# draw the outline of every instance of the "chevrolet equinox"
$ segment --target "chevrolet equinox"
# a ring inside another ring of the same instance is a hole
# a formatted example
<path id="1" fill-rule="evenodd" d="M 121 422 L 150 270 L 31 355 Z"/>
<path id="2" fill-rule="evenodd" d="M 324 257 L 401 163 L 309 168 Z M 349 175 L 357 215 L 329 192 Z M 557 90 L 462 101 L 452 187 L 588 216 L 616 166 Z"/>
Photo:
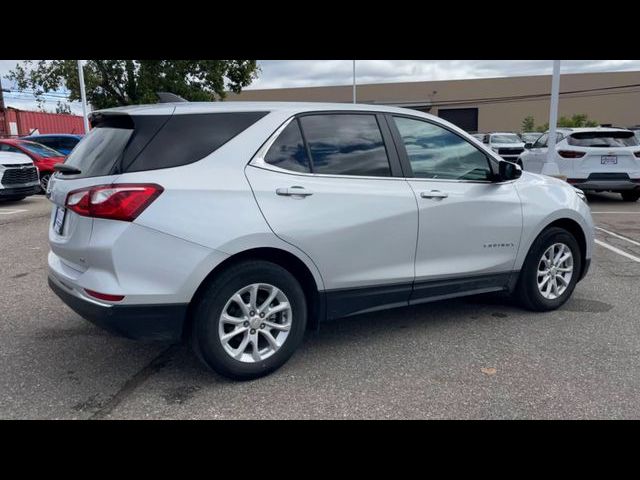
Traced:
<path id="1" fill-rule="evenodd" d="M 116 108 L 92 113 L 90 130 L 52 177 L 46 194 L 54 205 L 50 220 L 49 286 L 75 312 L 108 331 L 135 339 L 189 341 L 202 362 L 221 374 L 238 379 L 255 378 L 275 370 L 287 361 L 301 342 L 305 329 L 319 322 L 361 313 L 480 293 L 504 291 L 515 296 L 525 308 L 541 312 L 556 309 L 566 301 L 588 270 L 593 248 L 593 227 L 590 211 L 582 193 L 564 181 L 522 171 L 455 126 L 437 117 L 401 108 L 345 104 L 220 102 L 164 104 Z"/>

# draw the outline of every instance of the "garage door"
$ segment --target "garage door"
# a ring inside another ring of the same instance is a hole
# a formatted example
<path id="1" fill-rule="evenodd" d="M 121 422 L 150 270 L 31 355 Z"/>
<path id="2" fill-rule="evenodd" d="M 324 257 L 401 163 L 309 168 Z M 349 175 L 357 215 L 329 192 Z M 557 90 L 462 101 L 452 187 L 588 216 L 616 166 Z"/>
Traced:
<path id="1" fill-rule="evenodd" d="M 469 132 L 473 133 L 478 131 L 478 108 L 463 108 L 459 109 L 438 109 L 438 116 Z"/>

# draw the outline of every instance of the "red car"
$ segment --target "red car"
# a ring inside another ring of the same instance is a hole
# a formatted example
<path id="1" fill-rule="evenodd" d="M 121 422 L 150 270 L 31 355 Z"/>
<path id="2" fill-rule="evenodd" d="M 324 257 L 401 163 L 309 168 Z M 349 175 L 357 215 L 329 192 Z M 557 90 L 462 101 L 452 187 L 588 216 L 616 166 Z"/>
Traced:
<path id="1" fill-rule="evenodd" d="M 32 159 L 39 173 L 41 187 L 45 192 L 50 177 L 54 172 L 54 165 L 64 162 L 65 156 L 59 152 L 43 145 L 35 142 L 19 139 L 0 139 L 0 151 L 6 151 L 26 154 Z"/>

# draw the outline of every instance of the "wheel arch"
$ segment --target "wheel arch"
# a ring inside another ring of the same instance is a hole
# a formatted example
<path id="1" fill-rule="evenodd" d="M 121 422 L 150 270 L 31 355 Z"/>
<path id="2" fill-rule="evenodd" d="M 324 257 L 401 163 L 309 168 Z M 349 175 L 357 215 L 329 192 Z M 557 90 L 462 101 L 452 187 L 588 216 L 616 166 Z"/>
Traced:
<path id="1" fill-rule="evenodd" d="M 587 252 L 587 237 L 581 225 L 576 221 L 570 218 L 560 218 L 553 221 L 542 228 L 536 237 L 537 238 L 545 231 L 550 228 L 555 227 L 561 228 L 569 232 L 576 240 L 580 249 L 581 269 L 579 279 L 582 279 L 588 267 L 586 258 Z"/>
<path id="2" fill-rule="evenodd" d="M 306 297 L 308 318 L 307 325 L 309 329 L 316 329 L 326 313 L 324 296 L 313 274 L 305 262 L 289 251 L 273 247 L 257 247 L 242 251 L 230 256 L 220 263 L 205 277 L 196 290 L 189 304 L 183 331 L 183 339 L 189 338 L 191 331 L 193 315 L 193 311 L 205 289 L 206 285 L 216 276 L 230 267 L 246 260 L 260 260 L 272 262 L 288 270 L 300 283 Z"/>

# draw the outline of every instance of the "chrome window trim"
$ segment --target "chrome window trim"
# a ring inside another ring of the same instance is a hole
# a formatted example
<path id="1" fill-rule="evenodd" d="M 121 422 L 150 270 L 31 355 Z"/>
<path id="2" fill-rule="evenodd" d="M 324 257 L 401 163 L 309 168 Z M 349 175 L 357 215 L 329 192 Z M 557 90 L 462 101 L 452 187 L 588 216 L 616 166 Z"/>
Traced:
<path id="1" fill-rule="evenodd" d="M 324 174 L 300 172 L 284 169 L 270 164 L 265 161 L 265 157 L 272 145 L 291 122 L 296 120 L 298 114 L 294 114 L 275 130 L 249 161 L 248 166 L 252 166 L 257 168 L 290 175 L 310 177 L 311 178 L 337 178 L 348 179 L 381 180 L 428 181 L 468 183 L 489 184 L 501 184 L 514 182 L 515 180 L 503 182 L 495 182 L 488 180 L 441 179 L 433 178 L 414 177 L 374 176 L 349 175 L 329 174 Z M 408 115 L 407 116 L 417 120 L 426 121 L 420 117 L 416 117 Z M 374 115 L 378 112 L 370 112 Z M 312 114 L 317 112 L 306 112 Z M 479 149 L 481 153 L 486 153 Z"/>

